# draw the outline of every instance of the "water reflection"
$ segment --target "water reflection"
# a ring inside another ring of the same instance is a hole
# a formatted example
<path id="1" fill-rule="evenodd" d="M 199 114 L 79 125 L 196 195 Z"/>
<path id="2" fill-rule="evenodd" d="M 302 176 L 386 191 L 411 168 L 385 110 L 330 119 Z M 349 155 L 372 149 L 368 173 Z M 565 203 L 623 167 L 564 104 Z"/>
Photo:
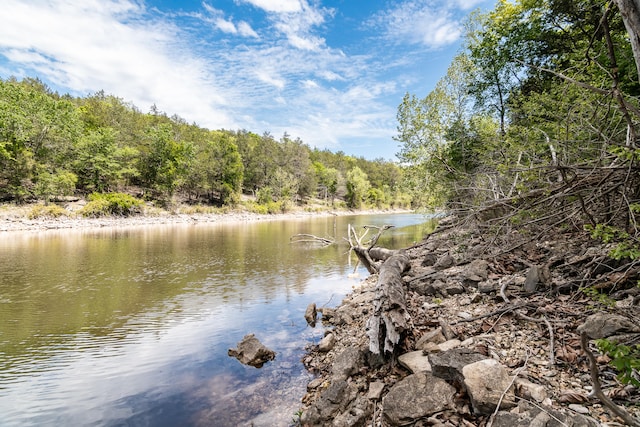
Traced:
<path id="1" fill-rule="evenodd" d="M 337 304 L 356 282 L 346 278 L 351 269 L 344 245 L 321 248 L 298 247 L 289 243 L 289 237 L 300 232 L 340 238 L 346 234 L 346 224 L 396 224 L 400 229 L 384 245 L 404 246 L 421 237 L 423 226 L 404 227 L 425 221 L 419 214 L 394 216 L 344 217 L 256 223 L 155 226 L 145 228 L 8 234 L 0 236 L 0 411 L 3 425 L 244 425 L 287 425 L 297 409 L 308 377 L 299 363 L 305 344 L 321 339 L 321 328 L 308 329 L 302 317 L 308 302 Z M 259 370 L 243 366 L 225 355 L 248 332 L 254 332 L 262 342 L 277 352 L 276 360 Z"/>

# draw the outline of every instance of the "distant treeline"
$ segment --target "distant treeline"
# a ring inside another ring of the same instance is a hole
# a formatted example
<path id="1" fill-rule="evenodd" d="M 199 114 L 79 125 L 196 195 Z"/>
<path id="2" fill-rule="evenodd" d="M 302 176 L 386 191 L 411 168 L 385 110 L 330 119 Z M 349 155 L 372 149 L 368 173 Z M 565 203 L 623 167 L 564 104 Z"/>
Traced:
<path id="1" fill-rule="evenodd" d="M 143 113 L 135 106 L 115 96 L 99 92 L 83 98 L 59 95 L 37 79 L 10 79 L 0 80 L 0 200 L 20 202 L 37 199 L 46 200 L 73 195 L 85 196 L 94 193 L 126 192 L 153 202 L 170 203 L 177 200 L 221 206 L 237 204 L 243 193 L 254 195 L 259 203 L 300 203 L 312 197 L 356 208 L 364 206 L 387 207 L 410 207 L 412 197 L 401 189 L 402 169 L 398 164 L 381 159 L 372 161 L 326 150 L 313 149 L 297 138 L 292 140 L 286 133 L 278 140 L 268 133 L 261 135 L 245 130 L 212 130 L 193 124 L 175 115 L 170 117 L 153 106 L 149 113 Z"/>

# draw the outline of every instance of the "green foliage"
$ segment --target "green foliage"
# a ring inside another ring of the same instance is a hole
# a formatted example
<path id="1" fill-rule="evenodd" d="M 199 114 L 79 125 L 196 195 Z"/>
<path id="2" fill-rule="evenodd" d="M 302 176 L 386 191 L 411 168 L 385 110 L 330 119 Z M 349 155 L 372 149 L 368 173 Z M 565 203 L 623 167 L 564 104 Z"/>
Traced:
<path id="1" fill-rule="evenodd" d="M 61 171 L 56 173 L 42 172 L 37 176 L 34 191 L 36 195 L 42 198 L 47 202 L 49 201 L 51 197 L 68 196 L 73 194 L 78 178 L 74 173 L 67 171 Z"/>
<path id="2" fill-rule="evenodd" d="M 627 258 L 633 260 L 640 258 L 640 245 L 637 240 L 632 237 L 629 233 L 616 227 L 603 224 L 596 224 L 595 227 L 589 224 L 585 225 L 585 230 L 590 232 L 592 238 L 601 240 L 605 243 L 617 243 L 610 251 L 609 254 L 613 259 L 619 260 Z"/>
<path id="3" fill-rule="evenodd" d="M 38 204 L 31 209 L 27 216 L 30 219 L 52 219 L 69 216 L 69 211 L 60 206 L 53 204 L 49 204 L 45 205 L 41 204 Z"/>
<path id="4" fill-rule="evenodd" d="M 355 209 L 359 209 L 361 208 L 370 188 L 370 184 L 367 175 L 357 166 L 347 173 L 346 180 L 347 193 L 346 197 L 347 207 Z"/>
<path id="5" fill-rule="evenodd" d="M 640 383 L 638 375 L 638 369 L 640 369 L 640 345 L 626 346 L 628 345 L 618 344 L 606 339 L 598 339 L 596 343 L 600 351 L 609 356 L 611 359 L 610 365 L 614 367 L 618 372 L 617 378 L 624 384 L 630 384 L 636 387 L 640 387 Z"/>
<path id="6" fill-rule="evenodd" d="M 127 194 L 119 193 L 92 193 L 89 197 L 89 201 L 80 212 L 81 215 L 87 217 L 98 217 L 114 215 L 115 216 L 129 216 L 141 213 L 144 203 L 140 200 Z"/>

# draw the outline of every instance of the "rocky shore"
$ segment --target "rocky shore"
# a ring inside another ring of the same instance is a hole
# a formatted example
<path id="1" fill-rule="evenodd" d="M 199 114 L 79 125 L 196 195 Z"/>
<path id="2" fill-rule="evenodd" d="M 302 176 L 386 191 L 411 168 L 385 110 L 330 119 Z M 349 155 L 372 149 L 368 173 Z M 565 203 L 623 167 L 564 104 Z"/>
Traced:
<path id="1" fill-rule="evenodd" d="M 582 233 L 560 233 L 544 239 L 513 231 L 507 236 L 497 237 L 474 226 L 442 221 L 437 231 L 422 243 L 405 251 L 411 261 L 411 270 L 403 276 L 406 305 L 411 327 L 402 337 L 397 354 L 375 355 L 370 350 L 366 327 L 377 297 L 375 275 L 368 278 L 335 309 L 319 308 L 325 338 L 309 349 L 302 363 L 316 376 L 308 385 L 298 424 L 306 426 L 562 426 L 617 426 L 636 423 L 640 414 L 638 388 L 619 382 L 608 357 L 600 353 L 593 342 L 598 338 L 609 338 L 620 343 L 637 343 L 640 336 L 640 318 L 637 304 L 637 277 L 620 278 L 620 272 L 607 256 L 610 248 L 590 239 Z M 610 297 L 595 298 L 585 287 L 587 283 L 609 290 L 616 286 Z M 629 418 L 624 419 L 616 409 L 620 408 Z M 612 401 L 604 404 L 601 394 Z"/>
<path id="2" fill-rule="evenodd" d="M 189 213 L 171 212 L 163 210 L 155 210 L 151 213 L 122 217 L 109 216 L 93 218 L 75 215 L 73 206 L 67 207 L 70 215 L 53 218 L 47 217 L 29 218 L 30 205 L 22 206 L 5 205 L 0 207 L 0 232 L 24 232 L 67 229 L 77 229 L 138 227 L 156 225 L 208 223 L 249 222 L 289 219 L 300 219 L 323 216 L 387 213 L 406 213 L 410 211 L 373 211 L 329 210 L 325 209 L 309 210 L 296 209 L 285 213 L 271 214 L 259 214 L 239 209 L 223 213 Z"/>

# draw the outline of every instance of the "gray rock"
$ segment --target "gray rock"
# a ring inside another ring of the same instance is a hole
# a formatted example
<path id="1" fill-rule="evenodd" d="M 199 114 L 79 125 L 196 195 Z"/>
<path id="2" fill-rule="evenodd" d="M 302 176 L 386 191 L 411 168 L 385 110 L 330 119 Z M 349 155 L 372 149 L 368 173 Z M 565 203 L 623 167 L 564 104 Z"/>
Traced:
<path id="1" fill-rule="evenodd" d="M 310 304 L 309 304 L 305 312 L 304 317 L 308 325 L 312 327 L 315 327 L 316 323 L 317 315 L 316 303 L 312 303 Z"/>
<path id="2" fill-rule="evenodd" d="M 364 363 L 362 352 L 358 349 L 353 347 L 348 347 L 339 354 L 336 357 L 332 366 L 332 378 L 337 379 L 345 379 L 358 372 Z"/>
<path id="3" fill-rule="evenodd" d="M 485 359 L 462 367 L 462 374 L 464 378 L 464 385 L 470 398 L 475 413 L 479 415 L 488 415 L 494 412 L 500 401 L 500 409 L 506 409 L 515 406 L 515 400 L 514 387 L 507 371 L 501 364 L 493 359 Z"/>
<path id="4" fill-rule="evenodd" d="M 408 376 L 397 383 L 391 388 L 382 401 L 384 419 L 392 426 L 408 425 L 414 421 L 451 407 L 456 390 L 443 380 L 426 373 L 416 373 Z"/>
<path id="5" fill-rule="evenodd" d="M 640 327 L 633 323 L 626 317 L 619 315 L 600 312 L 587 317 L 584 323 L 577 328 L 580 333 L 585 332 L 589 338 L 594 339 L 604 338 L 621 333 L 635 333 L 640 332 Z"/>
<path id="6" fill-rule="evenodd" d="M 276 353 L 266 347 L 256 338 L 254 334 L 247 334 L 237 345 L 237 349 L 228 349 L 228 355 L 237 358 L 241 363 L 259 368 L 263 366 L 267 362 L 275 359 Z"/>
<path id="7" fill-rule="evenodd" d="M 525 401 L 521 401 L 518 405 L 517 409 L 510 412 L 504 411 L 499 411 L 496 415 L 493 422 L 493 427 L 559 427 L 563 426 L 580 427 L 597 427 L 601 425 L 594 420 L 574 412 L 555 409 L 549 406 L 534 406 Z"/>
<path id="8" fill-rule="evenodd" d="M 429 362 L 428 357 L 421 351 L 416 351 L 410 352 L 403 354 L 398 357 L 398 362 L 412 373 L 427 372 L 431 372 L 431 366 Z"/>
<path id="9" fill-rule="evenodd" d="M 445 342 L 445 338 L 442 332 L 442 328 L 437 328 L 424 334 L 416 343 L 415 348 L 419 350 L 423 350 L 425 345 L 429 343 L 439 344 Z"/>
<path id="10" fill-rule="evenodd" d="M 522 378 L 516 378 L 514 383 L 516 388 L 516 394 L 520 397 L 527 399 L 532 399 L 539 403 L 543 402 L 549 396 L 545 387 L 539 384 L 535 384 L 526 379 Z"/>
<path id="11" fill-rule="evenodd" d="M 477 288 L 480 293 L 484 293 L 485 294 L 493 292 L 498 290 L 499 286 L 495 281 L 491 280 L 487 280 L 479 283 Z"/>
<path id="12" fill-rule="evenodd" d="M 340 413 L 332 420 L 330 424 L 324 424 L 326 425 L 330 425 L 334 427 L 364 427 L 373 414 L 373 405 L 371 401 L 361 396 L 360 396 L 344 411 Z"/>
<path id="13" fill-rule="evenodd" d="M 464 278 L 471 281 L 475 282 L 479 282 L 487 279 L 488 275 L 488 261 L 481 259 L 473 259 L 465 268 L 463 274 Z"/>
<path id="14" fill-rule="evenodd" d="M 321 393 L 317 401 L 301 415 L 301 421 L 302 425 L 325 425 L 329 424 L 328 420 L 332 420 L 339 412 L 343 410 L 355 399 L 357 390 L 353 389 L 345 380 L 336 380 L 331 383 L 328 388 Z"/>
<path id="15" fill-rule="evenodd" d="M 456 348 L 428 355 L 432 370 L 433 375 L 448 381 L 455 381 L 461 384 L 463 379 L 462 372 L 463 367 L 467 365 L 488 358 L 485 356 L 466 348 Z"/>
<path id="16" fill-rule="evenodd" d="M 451 267 L 455 265 L 455 259 L 448 253 L 438 258 L 438 259 L 434 265 L 434 268 L 438 270 L 443 270 Z"/>
<path id="17" fill-rule="evenodd" d="M 540 274 L 538 265 L 534 265 L 529 268 L 523 287 L 525 291 L 529 293 L 535 292 L 540 282 Z"/>
<path id="18" fill-rule="evenodd" d="M 331 350 L 335 346 L 336 342 L 336 338 L 334 334 L 333 333 L 329 333 L 321 340 L 318 347 L 318 351 L 323 352 L 327 352 Z"/>
<path id="19" fill-rule="evenodd" d="M 371 382 L 369 385 L 369 390 L 367 395 L 367 399 L 368 398 L 372 400 L 379 400 L 381 396 L 385 386 L 385 383 L 380 381 L 374 381 L 376 382 Z"/>

